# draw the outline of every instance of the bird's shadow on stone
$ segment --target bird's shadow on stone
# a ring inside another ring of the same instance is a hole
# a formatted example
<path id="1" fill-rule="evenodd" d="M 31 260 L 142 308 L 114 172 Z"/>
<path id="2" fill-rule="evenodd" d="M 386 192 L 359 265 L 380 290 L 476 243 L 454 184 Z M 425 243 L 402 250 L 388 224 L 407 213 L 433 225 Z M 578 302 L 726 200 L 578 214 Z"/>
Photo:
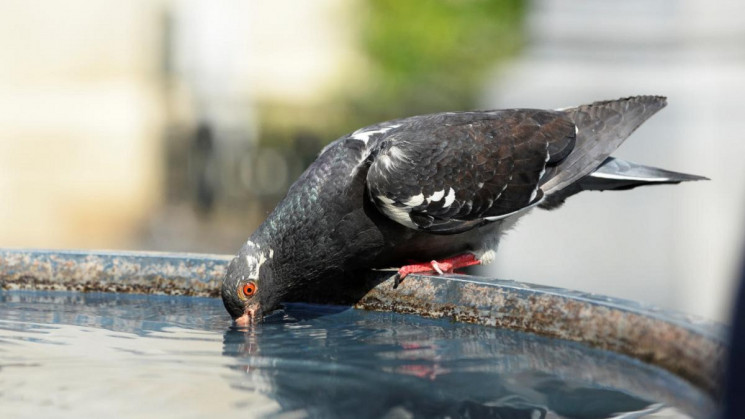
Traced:
<path id="1" fill-rule="evenodd" d="M 352 308 L 373 289 L 384 282 L 389 281 L 393 284 L 396 271 L 359 271 L 346 274 L 342 278 L 330 277 L 326 280 L 321 280 L 310 287 L 297 294 L 292 296 L 282 303 L 284 311 L 308 319 L 330 314 L 335 314 Z M 264 319 L 271 321 L 273 314 L 271 314 Z"/>

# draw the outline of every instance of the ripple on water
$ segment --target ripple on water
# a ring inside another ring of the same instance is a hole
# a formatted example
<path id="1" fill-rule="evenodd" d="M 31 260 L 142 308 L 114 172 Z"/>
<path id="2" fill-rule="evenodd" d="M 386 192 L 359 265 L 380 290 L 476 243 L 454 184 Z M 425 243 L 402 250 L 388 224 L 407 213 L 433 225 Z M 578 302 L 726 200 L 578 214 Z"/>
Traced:
<path id="1" fill-rule="evenodd" d="M 247 331 L 230 327 L 220 300 L 203 298 L 15 291 L 1 291 L 0 296 L 0 417 L 255 417 L 280 415 L 290 417 L 503 417 L 520 418 L 603 417 L 710 417 L 715 407 L 706 396 L 673 375 L 629 358 L 572 343 L 502 330 L 409 316 L 297 304 L 271 316 L 267 322 Z"/>

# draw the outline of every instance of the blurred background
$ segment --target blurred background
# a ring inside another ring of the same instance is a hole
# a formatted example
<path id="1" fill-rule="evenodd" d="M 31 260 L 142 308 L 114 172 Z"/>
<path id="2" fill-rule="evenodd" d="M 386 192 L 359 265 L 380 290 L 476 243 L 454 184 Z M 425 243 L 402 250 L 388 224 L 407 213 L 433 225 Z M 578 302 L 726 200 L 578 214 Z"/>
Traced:
<path id="1" fill-rule="evenodd" d="M 513 107 L 562 107 L 638 94 L 667 94 L 670 105 L 647 123 L 615 154 L 624 159 L 710 177 L 712 181 L 615 193 L 586 193 L 571 199 L 558 212 L 533 211 L 503 240 L 496 264 L 478 273 L 634 299 L 723 321 L 728 316 L 736 272 L 743 255 L 745 216 L 745 3 L 737 0 L 424 0 L 416 1 L 376 0 L 68 0 L 64 2 L 4 0 L 0 6 L 0 247 L 124 249 L 234 253 L 326 143 L 356 128 L 383 120 L 436 111 Z"/>

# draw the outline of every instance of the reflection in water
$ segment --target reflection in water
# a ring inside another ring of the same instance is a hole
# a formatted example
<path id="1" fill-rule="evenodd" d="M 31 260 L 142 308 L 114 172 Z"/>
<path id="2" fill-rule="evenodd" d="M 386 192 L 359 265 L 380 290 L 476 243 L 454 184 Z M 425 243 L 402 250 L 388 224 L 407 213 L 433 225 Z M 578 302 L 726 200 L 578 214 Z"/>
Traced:
<path id="1" fill-rule="evenodd" d="M 712 403 L 688 384 L 667 373 L 627 358 L 570 343 L 495 329 L 401 315 L 295 304 L 248 331 L 230 328 L 221 302 L 216 299 L 157 296 L 0 291 L 0 417 L 94 417 L 109 416 L 146 417 L 249 417 L 283 415 L 291 417 L 467 417 L 529 418 L 682 417 L 711 417 Z"/>
<path id="2" fill-rule="evenodd" d="M 242 378 L 242 374 L 233 369 L 233 361 L 221 355 L 222 334 L 227 324 L 221 302 L 213 299 L 105 294 L 88 294 L 12 291 L 0 291 L 0 418 L 103 418 L 107 417 L 146 418 L 194 418 L 233 417 L 245 411 L 240 406 L 250 405 L 255 415 L 276 411 L 279 407 L 269 396 L 243 391 L 232 386 L 232 382 Z"/>
<path id="3" fill-rule="evenodd" d="M 620 356 L 590 349 L 575 344 L 501 330 L 398 315 L 347 310 L 318 314 L 319 307 L 292 305 L 281 315 L 248 330 L 232 329 L 225 332 L 223 354 L 237 358 L 245 377 L 237 385 L 249 391 L 268 392 L 287 411 L 320 417 L 470 417 L 527 418 L 571 417 L 605 418 L 628 412 L 635 412 L 633 417 L 659 417 L 663 414 L 686 417 L 683 413 L 658 402 L 672 400 L 676 396 L 658 391 L 660 371 Z M 702 397 L 679 382 L 669 390 L 696 402 L 707 403 Z M 611 384 L 627 391 L 615 390 Z"/>

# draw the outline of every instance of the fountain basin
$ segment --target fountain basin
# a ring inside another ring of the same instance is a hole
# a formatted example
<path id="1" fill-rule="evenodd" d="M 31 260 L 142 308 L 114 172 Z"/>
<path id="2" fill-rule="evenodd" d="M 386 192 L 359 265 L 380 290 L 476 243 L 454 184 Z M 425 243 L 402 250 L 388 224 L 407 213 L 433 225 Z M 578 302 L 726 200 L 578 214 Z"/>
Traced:
<path id="1" fill-rule="evenodd" d="M 392 331 L 407 330 L 403 325 L 437 319 L 435 331 L 449 330 L 445 325 L 449 324 L 457 330 L 445 332 L 436 347 L 447 347 L 452 337 L 471 336 L 479 347 L 492 340 L 521 342 L 513 349 L 521 353 L 520 362 L 513 360 L 507 366 L 501 357 L 505 352 L 480 351 L 480 362 L 497 369 L 498 374 L 511 374 L 528 366 L 573 382 L 590 382 L 594 388 L 611 388 L 635 397 L 645 397 L 669 406 L 677 406 L 692 417 L 705 417 L 713 412 L 720 394 L 719 383 L 725 346 L 723 328 L 717 324 L 627 301 L 561 289 L 501 280 L 455 275 L 411 275 L 395 290 L 392 285 L 391 272 L 368 273 L 322 302 L 342 307 L 327 313 L 321 306 L 289 305 L 293 310 L 313 314 L 299 317 L 312 329 L 323 317 L 354 323 L 364 310 L 408 315 L 384 324 Z M 23 294 L 28 290 L 35 292 L 71 292 L 84 300 L 99 292 L 122 294 L 161 294 L 170 296 L 210 297 L 216 297 L 229 256 L 138 252 L 92 252 L 25 250 L 1 250 L 0 255 L 0 280 L 5 301 L 27 298 L 31 305 L 45 298 L 43 294 Z M 265 348 L 274 346 L 252 340 L 244 333 L 232 331 L 223 336 L 224 355 L 236 356 L 250 367 L 252 345 Z M 218 300 L 210 298 L 210 328 L 229 328 L 229 319 Z M 298 319 L 288 307 L 280 319 L 268 324 L 296 324 Z M 427 340 L 426 334 L 407 342 L 404 346 Z M 264 337 L 268 328 L 279 327 L 286 334 L 288 329 L 278 326 L 261 326 Z M 425 361 L 423 371 L 434 367 Z M 395 340 L 387 343 L 395 346 L 402 342 Z M 480 402 L 478 409 L 491 405 Z M 157 300 L 140 305 L 159 304 Z"/>

